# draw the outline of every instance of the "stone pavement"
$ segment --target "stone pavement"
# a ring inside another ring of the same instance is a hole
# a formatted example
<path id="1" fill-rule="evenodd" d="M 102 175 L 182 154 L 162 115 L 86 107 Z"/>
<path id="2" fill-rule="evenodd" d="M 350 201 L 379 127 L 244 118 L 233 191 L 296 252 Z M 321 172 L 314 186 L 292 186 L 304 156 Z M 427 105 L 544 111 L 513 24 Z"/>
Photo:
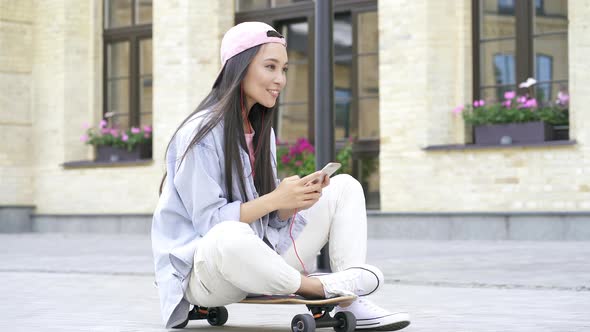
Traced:
<path id="1" fill-rule="evenodd" d="M 371 298 L 388 309 L 410 311 L 413 322 L 405 331 L 590 331 L 590 242 L 446 241 L 409 241 L 370 239 L 368 261 L 384 270 L 387 283 L 379 294 Z M 0 331 L 165 331 L 161 324 L 156 290 L 152 285 L 152 264 L 149 238 L 144 235 L 98 234 L 0 234 Z M 203 321 L 190 322 L 186 331 L 288 331 L 292 316 L 306 311 L 303 306 L 269 306 L 234 304 L 227 307 L 231 316 L 225 327 L 213 328 Z"/>

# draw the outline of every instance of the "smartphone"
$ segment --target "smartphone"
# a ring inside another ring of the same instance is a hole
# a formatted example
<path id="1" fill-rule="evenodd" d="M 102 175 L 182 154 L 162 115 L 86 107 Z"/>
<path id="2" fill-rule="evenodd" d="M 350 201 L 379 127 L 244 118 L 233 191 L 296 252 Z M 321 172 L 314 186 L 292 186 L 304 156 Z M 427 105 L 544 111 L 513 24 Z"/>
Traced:
<path id="1" fill-rule="evenodd" d="M 334 162 L 330 162 L 320 171 L 324 174 L 328 175 L 328 177 L 332 176 L 341 166 L 341 164 L 339 163 Z M 319 180 L 317 179 L 311 182 L 312 184 L 316 184 Z"/>

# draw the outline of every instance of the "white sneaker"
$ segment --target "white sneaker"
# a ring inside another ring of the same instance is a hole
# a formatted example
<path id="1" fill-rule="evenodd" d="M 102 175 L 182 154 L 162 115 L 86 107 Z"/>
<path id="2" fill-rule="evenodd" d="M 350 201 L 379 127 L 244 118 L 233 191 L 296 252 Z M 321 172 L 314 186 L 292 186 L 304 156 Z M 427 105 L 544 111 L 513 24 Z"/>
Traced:
<path id="1" fill-rule="evenodd" d="M 309 275 L 310 277 L 314 277 L 320 280 L 324 288 L 325 296 L 327 298 L 335 297 L 343 295 L 349 295 L 366 296 L 378 290 L 384 283 L 384 277 L 382 272 L 376 267 L 369 265 L 362 265 L 357 267 L 352 267 L 340 272 L 317 275 Z"/>
<path id="2" fill-rule="evenodd" d="M 338 305 L 335 309 L 335 313 L 343 311 L 348 311 L 353 313 L 357 319 L 356 326 L 356 330 L 367 329 L 378 331 L 396 331 L 404 328 L 410 324 L 410 318 L 408 313 L 404 312 L 398 312 L 392 313 L 380 307 L 368 300 L 359 298 L 353 302 L 350 306 L 342 308 Z"/>

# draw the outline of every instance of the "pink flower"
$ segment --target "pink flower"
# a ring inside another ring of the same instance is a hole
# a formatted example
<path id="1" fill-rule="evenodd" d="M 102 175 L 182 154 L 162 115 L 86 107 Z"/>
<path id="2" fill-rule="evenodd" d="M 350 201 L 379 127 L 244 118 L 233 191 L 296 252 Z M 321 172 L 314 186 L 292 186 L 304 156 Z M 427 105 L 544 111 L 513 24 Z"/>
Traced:
<path id="1" fill-rule="evenodd" d="M 504 98 L 507 100 L 511 100 L 516 97 L 516 93 L 513 91 L 508 91 L 504 93 Z"/>
<path id="2" fill-rule="evenodd" d="M 294 152 L 297 153 L 302 153 L 307 151 L 312 153 L 316 152 L 313 146 L 308 140 L 304 138 L 301 138 L 296 141 Z"/>
<path id="3" fill-rule="evenodd" d="M 504 100 L 506 101 L 502 102 L 502 105 L 507 108 L 510 108 L 512 100 L 511 102 L 511 99 L 508 100 Z"/>
<path id="4" fill-rule="evenodd" d="M 138 128 L 134 127 L 131 128 L 131 133 L 136 134 L 140 133 L 142 131 Z"/>
<path id="5" fill-rule="evenodd" d="M 557 99 L 558 97 L 557 103 L 560 105 L 567 105 L 569 101 L 570 98 L 568 94 L 564 92 L 560 91 L 559 93 L 558 91 Z"/>
<path id="6" fill-rule="evenodd" d="M 87 142 L 89 138 L 88 135 L 82 135 L 80 138 L 81 141 L 83 142 Z"/>
<path id="7" fill-rule="evenodd" d="M 110 134 L 114 137 L 118 137 L 119 135 L 119 133 L 117 129 L 110 129 Z"/>
<path id="8" fill-rule="evenodd" d="M 314 148 L 310 143 L 306 141 L 306 142 L 300 145 L 300 148 L 301 152 L 305 152 L 307 151 L 313 153 L 314 151 L 315 153 Z"/>
<path id="9" fill-rule="evenodd" d="M 295 164 L 295 166 L 300 167 L 298 166 L 302 166 L 303 162 L 299 160 L 300 161 L 296 161 Z"/>
<path id="10" fill-rule="evenodd" d="M 463 112 L 464 108 L 464 107 L 465 106 L 462 105 L 458 106 L 451 111 L 455 114 L 459 114 Z"/>
<path id="11" fill-rule="evenodd" d="M 473 106 L 476 107 L 483 107 L 485 105 L 485 101 L 483 100 L 477 100 L 473 102 Z"/>
<path id="12" fill-rule="evenodd" d="M 526 108 L 534 108 L 538 106 L 536 99 L 532 98 L 525 102 L 523 106 Z"/>
<path id="13" fill-rule="evenodd" d="M 524 96 L 520 96 L 521 97 L 518 97 L 517 101 L 519 102 L 517 103 L 524 104 L 527 100 L 528 99 Z"/>
<path id="14" fill-rule="evenodd" d="M 289 147 L 289 156 L 294 156 L 300 153 L 299 147 L 296 145 Z"/>
<path id="15" fill-rule="evenodd" d="M 149 132 L 145 132 L 144 134 L 144 138 L 150 138 L 151 136 Z"/>
<path id="16" fill-rule="evenodd" d="M 147 125 L 143 127 L 144 131 L 145 132 L 150 133 L 152 132 L 152 128 L 151 126 L 147 126 Z"/>
<path id="17" fill-rule="evenodd" d="M 110 133 L 110 129 L 108 128 L 101 128 L 101 134 L 104 134 L 102 135 Z"/>
<path id="18" fill-rule="evenodd" d="M 101 120 L 100 124 L 100 128 L 105 128 L 107 125 L 107 121 L 103 119 L 104 120 Z"/>
<path id="19" fill-rule="evenodd" d="M 287 164 L 289 163 L 291 159 L 290 159 L 289 155 L 284 155 L 281 157 L 281 161 L 283 164 Z"/>
<path id="20" fill-rule="evenodd" d="M 123 142 L 127 142 L 129 138 L 127 134 L 123 134 L 121 139 L 122 139 Z"/>

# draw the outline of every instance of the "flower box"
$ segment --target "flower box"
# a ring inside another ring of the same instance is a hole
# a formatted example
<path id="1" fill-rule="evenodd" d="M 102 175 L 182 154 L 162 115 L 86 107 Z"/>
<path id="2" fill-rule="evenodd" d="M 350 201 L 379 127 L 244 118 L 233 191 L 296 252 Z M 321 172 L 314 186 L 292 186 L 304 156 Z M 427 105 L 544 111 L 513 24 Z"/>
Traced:
<path id="1" fill-rule="evenodd" d="M 138 144 L 130 151 L 125 148 L 121 148 L 117 147 L 100 145 L 96 147 L 96 156 L 95 161 L 100 162 L 107 162 L 130 161 L 134 161 L 144 159 L 150 159 L 152 156 L 152 148 L 151 144 Z"/>
<path id="2" fill-rule="evenodd" d="M 537 121 L 535 122 L 497 124 L 485 125 L 478 125 L 474 127 L 474 134 L 475 144 L 489 145 L 500 144 L 531 143 L 536 143 L 553 140 L 554 129 L 551 125 L 543 121 Z"/>
<path id="3" fill-rule="evenodd" d="M 556 140 L 569 140 L 569 125 L 557 125 L 553 126 L 554 133 L 553 134 L 553 139 Z"/>
<path id="4" fill-rule="evenodd" d="M 152 127 L 148 125 L 142 127 L 133 127 L 126 129 L 121 129 L 108 125 L 108 121 L 103 119 L 100 123 L 98 129 L 90 127 L 87 123 L 82 126 L 86 130 L 86 134 L 81 136 L 79 140 L 95 147 L 95 162 L 108 162 L 133 161 L 151 159 L 152 155 Z"/>
<path id="5" fill-rule="evenodd" d="M 473 138 L 475 144 L 484 145 L 503 145 L 516 144 L 539 143 L 548 141 L 569 139 L 568 129 L 569 121 L 568 107 L 569 103 L 569 96 L 565 87 L 560 87 L 556 101 L 545 100 L 539 101 L 535 98 L 535 89 L 536 79 L 529 78 L 517 86 L 522 89 L 528 89 L 528 93 L 519 96 L 516 91 L 504 91 L 504 101 L 494 99 L 490 102 L 483 100 L 474 100 L 472 104 L 460 105 L 453 109 L 454 114 L 461 114 L 466 124 L 474 127 Z"/>

